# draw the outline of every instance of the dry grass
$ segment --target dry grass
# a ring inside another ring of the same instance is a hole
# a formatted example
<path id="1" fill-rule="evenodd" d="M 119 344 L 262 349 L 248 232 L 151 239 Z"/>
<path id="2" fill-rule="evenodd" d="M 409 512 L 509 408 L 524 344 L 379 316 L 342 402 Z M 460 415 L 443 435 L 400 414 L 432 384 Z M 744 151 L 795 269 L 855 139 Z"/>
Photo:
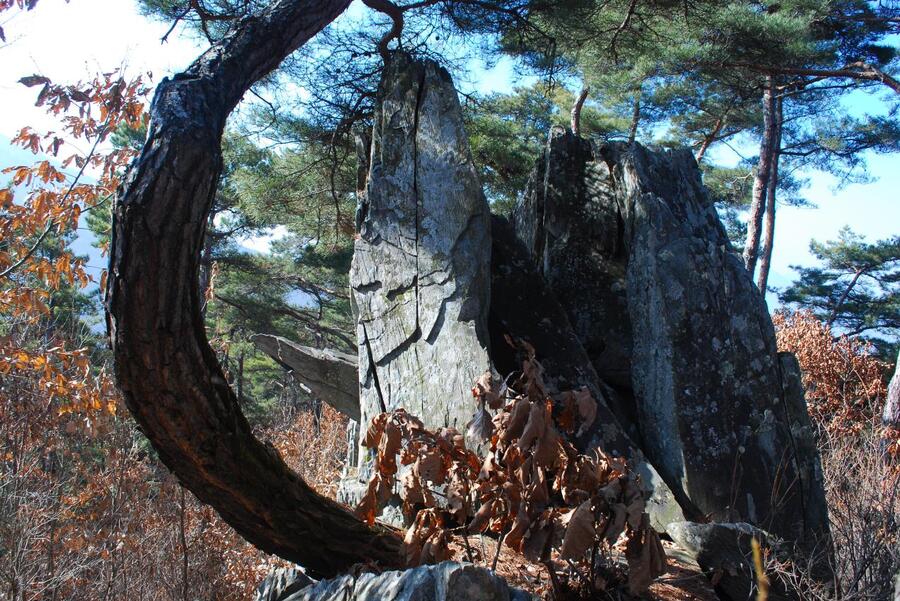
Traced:
<path id="1" fill-rule="evenodd" d="M 293 469 L 311 486 L 322 495 L 335 499 L 347 449 L 347 418 L 328 405 L 323 403 L 317 407 L 300 409 L 287 405 L 282 408 L 282 412 L 274 422 L 263 434 L 281 453 L 287 464 Z"/>

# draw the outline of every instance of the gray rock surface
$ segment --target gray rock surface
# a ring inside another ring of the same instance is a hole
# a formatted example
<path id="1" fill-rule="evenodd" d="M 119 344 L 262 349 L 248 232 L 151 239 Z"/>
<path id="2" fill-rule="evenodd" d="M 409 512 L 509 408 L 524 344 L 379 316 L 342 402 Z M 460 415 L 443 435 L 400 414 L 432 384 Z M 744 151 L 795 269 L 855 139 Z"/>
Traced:
<path id="1" fill-rule="evenodd" d="M 399 52 L 392 57 L 383 77 L 373 131 L 366 189 L 358 211 L 359 236 L 355 244 L 350 280 L 353 306 L 358 319 L 359 364 L 361 423 L 366 425 L 377 413 L 402 407 L 421 418 L 428 427 L 452 426 L 462 430 L 474 411 L 471 386 L 489 368 L 487 320 L 490 289 L 490 214 L 468 146 L 457 95 L 448 73 L 432 62 L 415 62 Z"/>
<path id="2" fill-rule="evenodd" d="M 827 516 L 820 482 L 813 477 L 818 461 L 814 445 L 796 443 L 792 432 L 805 426 L 802 402 L 789 403 L 785 391 L 798 389 L 782 375 L 783 366 L 776 349 L 774 331 L 764 300 L 732 248 L 701 182 L 699 170 L 689 151 L 651 152 L 639 145 L 591 143 L 555 128 L 526 196 L 514 212 L 517 232 L 572 321 L 600 376 L 618 384 L 623 402 L 611 406 L 681 503 L 687 516 L 704 515 L 719 521 L 751 521 L 791 541 L 827 535 Z"/>
<path id="3" fill-rule="evenodd" d="M 613 190 L 605 183 L 609 175 L 608 167 L 601 161 L 595 161 L 591 141 L 565 133 L 562 128 L 553 128 L 546 151 L 530 177 L 525 194 L 514 212 L 516 230 L 550 289 L 554 290 L 567 313 L 573 328 L 601 377 L 610 384 L 628 388 L 631 384 L 631 358 L 632 336 L 627 304 L 625 271 L 627 255 L 622 222 Z"/>
<path id="4" fill-rule="evenodd" d="M 321 581 L 289 596 L 283 601 L 528 601 L 532 597 L 521 590 L 510 587 L 504 580 L 485 568 L 454 562 L 444 562 L 437 565 L 423 566 L 409 570 L 385 572 L 381 574 L 364 573 L 358 576 L 348 575 L 329 580 Z"/>
<path id="5" fill-rule="evenodd" d="M 315 582 L 300 569 L 294 568 L 275 568 L 267 575 L 257 588 L 254 601 L 283 601 L 291 595 Z"/>
<path id="6" fill-rule="evenodd" d="M 358 364 L 356 356 L 329 349 L 317 349 L 301 345 L 280 336 L 257 334 L 250 338 L 257 347 L 293 373 L 295 377 L 305 385 L 315 397 L 356 421 L 360 420 L 359 403 Z"/>
<path id="7" fill-rule="evenodd" d="M 781 553 L 779 540 L 766 532 L 746 523 L 720 523 L 702 524 L 690 522 L 677 522 L 669 525 L 667 531 L 673 541 L 695 561 L 714 584 L 717 594 L 726 601 L 745 601 L 755 598 L 755 578 L 753 566 L 751 540 L 755 537 L 762 547 L 767 547 L 777 554 Z M 774 585 L 770 590 L 769 599 L 773 601 L 791 598 Z"/>

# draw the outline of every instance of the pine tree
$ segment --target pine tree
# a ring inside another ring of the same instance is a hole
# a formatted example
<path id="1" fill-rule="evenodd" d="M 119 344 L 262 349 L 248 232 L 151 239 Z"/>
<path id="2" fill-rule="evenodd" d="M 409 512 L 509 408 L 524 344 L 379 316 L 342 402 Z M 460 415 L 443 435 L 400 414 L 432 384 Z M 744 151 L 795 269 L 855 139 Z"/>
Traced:
<path id="1" fill-rule="evenodd" d="M 810 251 L 822 263 L 819 267 L 793 267 L 801 274 L 797 281 L 779 293 L 781 302 L 812 310 L 823 321 L 849 335 L 864 334 L 874 338 L 877 346 L 888 352 L 890 344 L 884 343 L 885 338 L 895 344 L 900 330 L 900 236 L 869 243 L 846 227 L 841 229 L 837 239 L 821 243 L 813 240 L 810 245 Z"/>

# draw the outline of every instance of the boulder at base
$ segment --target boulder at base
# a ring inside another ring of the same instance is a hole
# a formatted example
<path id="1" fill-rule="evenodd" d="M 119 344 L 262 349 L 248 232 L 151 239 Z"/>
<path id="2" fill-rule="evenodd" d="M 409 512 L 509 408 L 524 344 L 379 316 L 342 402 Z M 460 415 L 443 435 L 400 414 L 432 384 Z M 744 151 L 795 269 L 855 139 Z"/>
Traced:
<path id="1" fill-rule="evenodd" d="M 486 568 L 454 562 L 444 562 L 437 565 L 428 565 L 402 571 L 392 571 L 379 574 L 365 573 L 358 576 L 346 575 L 334 579 L 321 581 L 289 596 L 280 601 L 528 601 L 533 598 L 527 593 L 509 586 L 504 580 Z"/>

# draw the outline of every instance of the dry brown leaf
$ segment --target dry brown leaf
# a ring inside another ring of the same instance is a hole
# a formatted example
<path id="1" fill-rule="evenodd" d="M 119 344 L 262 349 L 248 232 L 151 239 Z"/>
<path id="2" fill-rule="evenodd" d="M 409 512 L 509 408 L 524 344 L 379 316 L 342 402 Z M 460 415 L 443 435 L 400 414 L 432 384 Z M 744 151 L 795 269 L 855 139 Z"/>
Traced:
<path id="1" fill-rule="evenodd" d="M 563 559 L 580 559 L 586 551 L 592 547 L 596 537 L 595 522 L 591 499 L 582 503 L 570 514 L 559 556 Z"/>
<path id="2" fill-rule="evenodd" d="M 532 405 L 529 401 L 521 398 L 513 402 L 512 407 L 508 412 L 509 416 L 501 433 L 500 440 L 505 443 L 509 443 L 513 440 L 520 437 L 527 422 Z"/>
<path id="3" fill-rule="evenodd" d="M 502 485 L 503 493 L 510 506 L 516 507 L 520 504 L 522 497 L 522 491 L 520 485 L 513 481 L 507 480 Z"/>
<path id="4" fill-rule="evenodd" d="M 617 478 L 598 490 L 598 494 L 609 503 L 613 503 L 621 498 L 623 490 L 623 485 L 619 478 Z"/>
<path id="5" fill-rule="evenodd" d="M 450 482 L 447 488 L 447 501 L 448 511 L 458 523 L 463 524 L 467 519 L 470 512 L 469 494 L 470 490 L 468 481 L 465 477 L 461 475 L 459 470 L 454 470 L 451 475 Z"/>
<path id="6" fill-rule="evenodd" d="M 429 538 L 423 546 L 420 558 L 420 563 L 434 564 L 451 559 L 451 553 L 449 547 L 449 540 L 447 534 L 444 530 L 436 530 Z"/>
<path id="7" fill-rule="evenodd" d="M 396 457 L 400 450 L 402 441 L 402 432 L 400 428 L 393 419 L 388 419 L 385 425 L 378 444 L 377 461 L 378 468 L 381 474 L 386 475 L 391 475 L 396 473 L 397 468 Z"/>
<path id="8" fill-rule="evenodd" d="M 465 441 L 463 436 L 457 429 L 450 427 L 440 429 L 438 436 L 439 445 L 443 449 L 448 452 L 455 450 L 465 450 Z"/>
<path id="9" fill-rule="evenodd" d="M 415 510 L 424 507 L 433 507 L 435 503 L 434 497 L 430 489 L 423 487 L 421 481 L 409 470 L 401 479 L 401 496 L 403 500 L 402 508 L 405 516 L 409 519 L 415 518 Z"/>
<path id="10" fill-rule="evenodd" d="M 609 545 L 614 545 L 624 530 L 626 522 L 626 506 L 621 503 L 615 503 L 611 505 L 611 509 L 613 516 L 608 525 L 603 535 Z"/>
<path id="11" fill-rule="evenodd" d="M 494 426 L 491 416 L 482 406 L 477 409 L 472 419 L 466 424 L 466 436 L 471 440 L 480 443 L 490 440 L 494 430 Z"/>
<path id="12" fill-rule="evenodd" d="M 543 436 L 547 426 L 547 411 L 544 403 L 532 403 L 529 412 L 528 419 L 523 432 L 518 441 L 518 446 L 521 451 L 527 451 L 536 440 Z"/>
<path id="13" fill-rule="evenodd" d="M 597 411 L 597 403 L 593 398 L 587 388 L 584 387 L 574 393 L 575 400 L 581 420 L 581 424 L 576 435 L 579 436 L 583 435 L 593 424 L 595 420 Z"/>
<path id="14" fill-rule="evenodd" d="M 527 511 L 525 503 L 521 503 L 518 507 L 513 525 L 504 540 L 505 544 L 517 551 L 521 552 L 522 540 L 532 523 Z"/>
<path id="15" fill-rule="evenodd" d="M 631 595 L 638 596 L 645 592 L 654 579 L 665 573 L 666 569 L 665 555 L 660 542 L 658 534 L 650 527 L 649 518 L 645 516 L 642 520 L 639 529 L 630 531 L 626 545 L 625 553 L 628 565 L 628 588 Z"/>
<path id="16" fill-rule="evenodd" d="M 406 533 L 404 539 L 404 548 L 407 565 L 411 567 L 421 564 L 426 558 L 426 552 L 425 547 L 428 543 L 427 541 L 431 538 L 438 528 L 442 525 L 434 509 L 424 509 L 419 512 L 415 520 Z"/>
<path id="17" fill-rule="evenodd" d="M 485 403 L 493 410 L 499 409 L 502 404 L 501 388 L 495 381 L 491 372 L 487 371 L 479 377 L 472 389 L 473 395 L 483 403 Z"/>
<path id="18" fill-rule="evenodd" d="M 429 481 L 436 484 L 442 484 L 446 481 L 447 469 L 443 454 L 438 448 L 431 448 L 429 449 L 424 449 L 420 452 L 419 456 L 414 465 L 413 470 L 418 477 L 425 481 Z"/>
<path id="19" fill-rule="evenodd" d="M 560 464 L 560 437 L 558 432 L 552 424 L 548 424 L 542 436 L 538 439 L 538 443 L 534 453 L 534 457 L 536 464 L 546 469 L 553 469 Z"/>
<path id="20" fill-rule="evenodd" d="M 388 413 L 382 413 L 373 418 L 366 432 L 363 444 L 368 448 L 376 448 L 378 445 L 388 418 Z"/>
<path id="21" fill-rule="evenodd" d="M 374 524 L 375 519 L 380 510 L 389 499 L 392 493 L 392 489 L 394 481 L 392 477 L 384 477 L 380 474 L 376 473 L 369 482 L 366 491 L 356 509 L 355 514 L 362 520 L 370 525 Z"/>
<path id="22" fill-rule="evenodd" d="M 549 512 L 544 512 L 532 525 L 523 541 L 521 551 L 530 561 L 541 561 L 544 557 L 547 547 L 548 540 L 552 533 L 554 526 L 549 516 Z"/>
<path id="23" fill-rule="evenodd" d="M 479 480 L 490 480 L 499 470 L 495 457 L 494 452 L 488 452 L 481 465 L 478 477 Z"/>
<path id="24" fill-rule="evenodd" d="M 483 502 L 470 523 L 468 527 L 468 532 L 483 532 L 486 528 L 490 520 L 494 515 L 495 501 L 493 499 Z"/>
<path id="25" fill-rule="evenodd" d="M 522 453 L 519 449 L 518 446 L 513 444 L 507 447 L 502 456 L 501 462 L 507 472 L 511 472 L 517 469 L 521 466 L 525 459 Z"/>
<path id="26" fill-rule="evenodd" d="M 626 505 L 626 521 L 631 528 L 639 528 L 642 518 L 644 514 L 645 504 L 642 496 L 638 496 Z"/>
<path id="27" fill-rule="evenodd" d="M 526 501 L 532 504 L 539 509 L 544 507 L 549 504 L 549 491 L 543 469 L 535 467 L 532 474 L 531 483 L 526 489 Z"/>

